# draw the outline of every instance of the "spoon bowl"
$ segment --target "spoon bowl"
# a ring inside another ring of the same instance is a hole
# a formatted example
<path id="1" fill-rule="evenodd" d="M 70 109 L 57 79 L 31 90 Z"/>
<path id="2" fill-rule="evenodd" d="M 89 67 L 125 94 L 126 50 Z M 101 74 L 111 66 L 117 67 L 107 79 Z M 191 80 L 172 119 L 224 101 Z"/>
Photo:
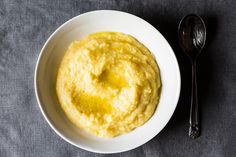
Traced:
<path id="1" fill-rule="evenodd" d="M 206 28 L 204 22 L 201 17 L 198 16 L 193 14 L 192 14 L 185 16 L 180 22 L 178 30 L 179 40 L 180 45 L 185 53 L 191 58 L 193 58 L 197 57 L 203 48 L 205 44 L 206 38 Z"/>

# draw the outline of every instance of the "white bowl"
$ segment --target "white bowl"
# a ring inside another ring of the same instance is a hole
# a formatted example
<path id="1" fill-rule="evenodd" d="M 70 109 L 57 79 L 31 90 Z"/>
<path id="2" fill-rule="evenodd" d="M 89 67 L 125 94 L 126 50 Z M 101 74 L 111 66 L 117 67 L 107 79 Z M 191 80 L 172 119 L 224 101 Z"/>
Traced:
<path id="1" fill-rule="evenodd" d="M 180 92 L 180 74 L 177 61 L 173 51 L 168 43 L 162 35 L 151 25 L 149 23 L 138 17 L 124 12 L 108 10 L 101 10 L 86 13 L 73 18 L 62 25 L 52 34 L 46 42 L 41 51 L 36 65 L 35 74 L 35 91 L 38 103 L 42 113 L 50 126 L 58 135 L 68 142 L 78 147 L 92 152 L 103 153 L 115 153 L 127 151 L 135 148 L 149 141 L 159 133 L 169 121 L 176 107 Z M 160 69 L 162 84 L 162 90 L 159 104 L 153 116 L 142 126 L 141 126 L 127 134 L 110 139 L 102 139 L 88 134 L 74 126 L 66 117 L 60 106 L 56 95 L 55 88 L 57 69 L 64 54 L 70 43 L 75 40 L 79 40 L 83 37 L 91 33 L 100 31 L 114 31 L 121 32 L 132 35 L 145 45 L 155 56 Z"/>

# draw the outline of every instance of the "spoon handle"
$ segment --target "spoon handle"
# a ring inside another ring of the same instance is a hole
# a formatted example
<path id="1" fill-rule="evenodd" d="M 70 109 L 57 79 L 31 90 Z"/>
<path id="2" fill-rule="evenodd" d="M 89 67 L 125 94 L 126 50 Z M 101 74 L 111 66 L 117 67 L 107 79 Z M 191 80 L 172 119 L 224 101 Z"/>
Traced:
<path id="1" fill-rule="evenodd" d="M 189 131 L 189 136 L 194 139 L 200 136 L 199 118 L 199 116 L 198 102 L 197 91 L 197 87 L 196 70 L 196 61 L 195 59 L 192 63 L 192 83 L 191 100 L 190 114 L 190 118 L 189 122 L 190 124 Z"/>

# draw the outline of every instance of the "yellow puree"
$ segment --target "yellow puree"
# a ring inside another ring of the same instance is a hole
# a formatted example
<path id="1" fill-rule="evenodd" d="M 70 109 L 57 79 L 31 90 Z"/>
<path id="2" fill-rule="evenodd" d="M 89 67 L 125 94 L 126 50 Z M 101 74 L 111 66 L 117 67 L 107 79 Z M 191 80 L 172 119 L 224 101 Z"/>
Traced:
<path id="1" fill-rule="evenodd" d="M 56 88 L 57 94 L 61 105 L 68 118 L 77 126 L 97 136 L 107 138 L 117 136 L 128 132 L 144 124 L 153 114 L 158 103 L 161 89 L 161 81 L 158 66 L 153 56 L 147 48 L 133 37 L 122 33 L 114 32 L 100 32 L 89 35 L 80 41 L 73 42 L 69 47 L 62 61 L 58 72 Z"/>

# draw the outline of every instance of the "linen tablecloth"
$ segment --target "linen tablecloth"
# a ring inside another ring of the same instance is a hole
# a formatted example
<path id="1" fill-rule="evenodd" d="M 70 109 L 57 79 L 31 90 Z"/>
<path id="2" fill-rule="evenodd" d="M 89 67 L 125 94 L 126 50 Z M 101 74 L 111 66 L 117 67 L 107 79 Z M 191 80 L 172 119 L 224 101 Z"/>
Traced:
<path id="1" fill-rule="evenodd" d="M 181 94 L 177 108 L 172 118 L 165 128 L 153 139 L 139 148 L 126 152 L 106 156 L 133 157 L 236 157 L 236 1 L 232 0 L 194 0 L 190 1 L 186 0 L 79 0 L 75 1 L 67 0 L 0 0 L 0 157 L 87 157 L 91 156 L 98 157 L 106 155 L 88 152 L 71 145 L 60 138 L 49 126 L 43 117 L 36 101 L 33 81 L 35 64 L 41 48 L 47 39 L 54 30 L 66 21 L 73 17 L 85 12 L 100 9 L 111 9 L 125 11 L 136 15 L 144 19 L 149 22 L 159 30 L 166 38 L 174 50 L 180 66 L 182 83 L 181 88 Z M 201 107 L 201 112 L 202 134 L 198 139 L 193 140 L 188 137 L 188 125 L 190 98 L 191 72 L 190 63 L 187 57 L 181 50 L 178 44 L 177 31 L 178 24 L 182 17 L 190 13 L 195 13 L 203 17 L 207 26 L 207 41 L 206 46 L 199 58 L 197 69 L 198 75 L 199 103 Z"/>

